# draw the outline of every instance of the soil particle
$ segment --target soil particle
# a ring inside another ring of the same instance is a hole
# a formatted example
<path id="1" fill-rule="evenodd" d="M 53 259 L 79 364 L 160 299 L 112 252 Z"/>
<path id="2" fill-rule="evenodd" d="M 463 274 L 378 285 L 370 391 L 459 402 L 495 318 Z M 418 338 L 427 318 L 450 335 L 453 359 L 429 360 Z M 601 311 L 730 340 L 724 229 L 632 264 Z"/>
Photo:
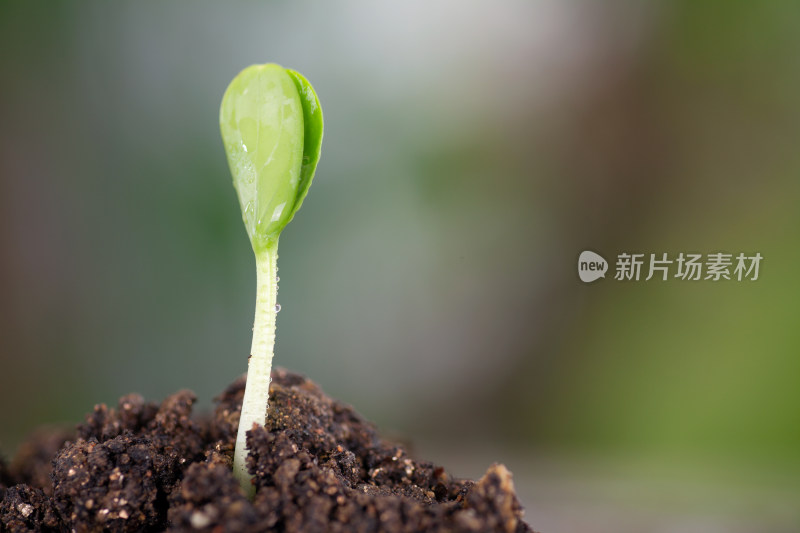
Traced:
<path id="1" fill-rule="evenodd" d="M 118 436 L 126 430 L 135 433 L 140 431 L 148 425 L 154 418 L 159 409 L 158 404 L 148 403 L 138 394 L 130 394 L 120 398 L 117 410 L 108 407 L 104 404 L 96 405 L 93 412 L 86 416 L 85 422 L 77 427 L 78 436 L 86 440 L 93 439 L 102 442 Z"/>
<path id="2" fill-rule="evenodd" d="M 75 431 L 55 426 L 41 428 L 33 432 L 20 446 L 14 459 L 8 467 L 8 485 L 17 484 L 25 484 L 42 489 L 46 495 L 52 496 L 52 485 L 50 477 L 52 470 L 52 459 L 66 441 L 73 438 Z M 0 485 L 2 482 L 2 468 L 0 468 Z"/>
<path id="3" fill-rule="evenodd" d="M 270 409 L 266 427 L 254 426 L 248 433 L 248 466 L 257 490 L 253 503 L 246 498 L 232 474 L 231 462 L 245 380 L 237 379 L 216 399 L 217 405 L 212 417 L 192 418 L 191 409 L 196 397 L 186 390 L 168 397 L 159 407 L 134 394 L 121 398 L 116 409 L 98 405 L 72 435 L 62 432 L 36 435 L 21 451 L 9 469 L 0 461 L 0 533 L 21 531 L 130 532 L 138 531 L 207 532 L 273 531 L 298 532 L 446 531 L 519 533 L 532 531 L 522 520 L 522 510 L 515 495 L 510 472 L 502 465 L 493 465 L 478 482 L 451 478 L 442 467 L 411 458 L 402 446 L 382 440 L 373 426 L 350 408 L 328 397 L 312 381 L 276 368 L 271 387 Z"/>
<path id="4" fill-rule="evenodd" d="M 45 532 L 58 531 L 60 523 L 53 507 L 52 502 L 41 489 L 33 488 L 27 485 L 17 485 L 6 489 L 0 507 L 0 530 L 16 533 L 32 531 L 41 531 Z"/>
<path id="5" fill-rule="evenodd" d="M 157 452 L 151 440 L 143 437 L 133 437 L 129 435 L 120 435 L 103 442 L 81 439 L 66 446 L 56 458 L 53 475 L 54 485 L 54 500 L 62 522 L 78 532 L 107 530 L 116 531 L 141 531 L 157 525 L 159 516 L 156 508 L 158 489 L 154 473 Z"/>
<path id="6" fill-rule="evenodd" d="M 169 520 L 172 531 L 248 531 L 259 530 L 255 527 L 259 522 L 259 517 L 253 506 L 242 493 L 231 471 L 232 466 L 229 458 L 216 452 L 211 452 L 205 462 L 192 464 L 187 470 L 180 487 L 169 496 Z"/>

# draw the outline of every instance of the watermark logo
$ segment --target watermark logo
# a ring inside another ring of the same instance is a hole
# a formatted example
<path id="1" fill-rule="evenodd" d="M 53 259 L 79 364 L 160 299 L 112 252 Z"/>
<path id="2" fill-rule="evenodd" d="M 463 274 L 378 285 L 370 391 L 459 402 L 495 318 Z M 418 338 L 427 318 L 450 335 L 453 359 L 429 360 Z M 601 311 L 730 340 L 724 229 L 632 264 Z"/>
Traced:
<path id="1" fill-rule="evenodd" d="M 578 260 L 578 273 L 581 281 L 588 283 L 595 281 L 600 278 L 604 278 L 608 268 L 608 263 L 603 257 L 596 253 L 588 250 L 581 253 Z"/>
<path id="2" fill-rule="evenodd" d="M 737 254 L 718 252 L 705 254 L 697 253 L 681 253 L 671 256 L 666 253 L 624 253 L 617 254 L 616 259 L 614 281 L 649 281 L 653 279 L 664 281 L 671 279 L 686 281 L 756 281 L 759 277 L 759 270 L 763 256 L 757 252 L 749 255 L 742 252 Z M 578 270 L 580 279 L 584 282 L 589 283 L 603 277 L 608 269 L 608 264 L 603 257 L 593 251 L 584 251 L 579 255 Z"/>

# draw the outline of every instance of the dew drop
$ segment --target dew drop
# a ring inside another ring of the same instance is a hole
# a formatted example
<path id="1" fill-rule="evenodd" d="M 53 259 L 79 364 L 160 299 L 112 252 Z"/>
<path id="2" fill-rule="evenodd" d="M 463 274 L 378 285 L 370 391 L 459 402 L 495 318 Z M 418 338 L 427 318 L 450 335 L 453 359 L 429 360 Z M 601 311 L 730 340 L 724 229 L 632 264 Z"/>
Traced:
<path id="1" fill-rule="evenodd" d="M 276 282 L 279 282 L 280 280 L 280 276 L 276 276 Z"/>
<path id="2" fill-rule="evenodd" d="M 280 304 L 276 304 L 275 307 L 275 311 L 276 313 L 281 311 L 281 306 Z"/>

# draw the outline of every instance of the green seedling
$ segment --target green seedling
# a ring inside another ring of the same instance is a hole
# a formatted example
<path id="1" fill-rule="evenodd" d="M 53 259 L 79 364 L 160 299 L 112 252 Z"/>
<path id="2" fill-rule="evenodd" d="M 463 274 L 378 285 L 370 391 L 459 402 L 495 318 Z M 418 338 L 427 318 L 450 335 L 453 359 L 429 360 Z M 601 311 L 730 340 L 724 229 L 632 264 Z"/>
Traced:
<path id="1" fill-rule="evenodd" d="M 301 74 L 275 64 L 252 65 L 239 73 L 228 87 L 223 97 L 220 112 L 220 127 L 229 165 L 242 211 L 244 223 L 256 258 L 257 276 L 257 292 L 252 342 L 245 390 L 234 455 L 234 473 L 246 492 L 252 497 L 254 488 L 246 467 L 247 448 L 245 434 L 255 424 L 264 425 L 266 421 L 271 367 L 274 349 L 276 316 L 280 308 L 277 302 L 277 255 L 279 235 L 300 207 L 312 181 L 319 157 L 323 131 L 322 109 L 312 86 Z"/>

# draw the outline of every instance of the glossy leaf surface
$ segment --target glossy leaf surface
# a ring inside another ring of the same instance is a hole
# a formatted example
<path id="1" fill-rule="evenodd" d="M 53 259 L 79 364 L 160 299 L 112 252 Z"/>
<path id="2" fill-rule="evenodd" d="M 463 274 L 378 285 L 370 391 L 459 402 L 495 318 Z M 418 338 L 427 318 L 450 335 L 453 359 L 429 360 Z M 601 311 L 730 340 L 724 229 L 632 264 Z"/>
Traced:
<path id="1" fill-rule="evenodd" d="M 304 146 L 302 164 L 297 198 L 292 216 L 301 206 L 311 184 L 321 152 L 321 146 L 323 135 L 323 114 L 318 98 L 313 88 L 306 78 L 296 71 L 286 69 L 294 81 L 300 96 L 304 119 Z"/>
<path id="2" fill-rule="evenodd" d="M 316 95 L 308 82 L 300 75 L 275 64 L 252 65 L 237 75 L 224 94 L 220 110 L 220 128 L 229 164 L 241 207 L 245 225 L 255 252 L 276 244 L 281 232 L 300 206 L 308 191 L 319 156 L 322 133 L 322 115 Z"/>

